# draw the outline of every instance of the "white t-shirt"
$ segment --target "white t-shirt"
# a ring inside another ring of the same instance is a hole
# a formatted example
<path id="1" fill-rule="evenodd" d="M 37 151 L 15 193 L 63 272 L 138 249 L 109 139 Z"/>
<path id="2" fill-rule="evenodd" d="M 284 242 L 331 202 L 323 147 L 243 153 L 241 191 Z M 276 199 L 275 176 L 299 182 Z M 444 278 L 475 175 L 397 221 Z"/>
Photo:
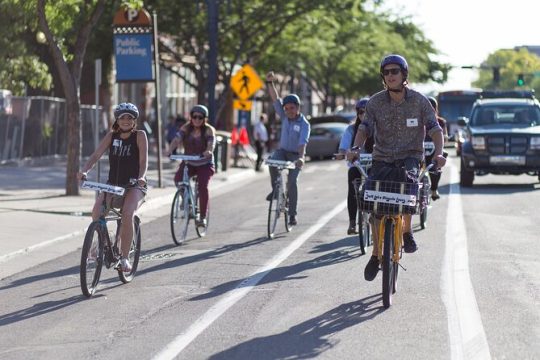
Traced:
<path id="1" fill-rule="evenodd" d="M 262 122 L 259 122 L 255 125 L 254 130 L 254 136 L 255 140 L 258 140 L 264 142 L 268 141 L 268 134 L 266 128 Z"/>

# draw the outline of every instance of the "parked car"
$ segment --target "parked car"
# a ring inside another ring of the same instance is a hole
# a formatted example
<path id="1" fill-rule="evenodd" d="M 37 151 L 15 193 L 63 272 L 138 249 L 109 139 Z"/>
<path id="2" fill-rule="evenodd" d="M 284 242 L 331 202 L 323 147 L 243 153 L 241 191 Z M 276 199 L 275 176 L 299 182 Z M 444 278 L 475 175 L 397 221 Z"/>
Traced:
<path id="1" fill-rule="evenodd" d="M 327 123 L 341 123 L 348 124 L 355 120 L 356 116 L 356 114 L 352 113 L 340 113 L 336 114 L 328 115 L 313 117 L 308 117 L 308 121 L 312 126 L 316 124 Z"/>
<path id="2" fill-rule="evenodd" d="M 311 160 L 316 159 L 331 158 L 338 150 L 339 144 L 342 136 L 348 126 L 348 123 L 334 122 L 329 123 L 320 123 L 312 126 L 311 129 L 310 139 L 306 149 L 306 156 L 309 156 Z"/>
<path id="3" fill-rule="evenodd" d="M 480 99 L 476 101 L 473 107 L 470 120 L 465 118 L 459 120 L 459 125 L 464 126 L 464 140 L 461 150 L 460 186 L 472 186 L 475 175 L 498 174 L 527 174 L 540 177 L 540 102 L 532 96 L 529 98 L 512 98 Z"/>

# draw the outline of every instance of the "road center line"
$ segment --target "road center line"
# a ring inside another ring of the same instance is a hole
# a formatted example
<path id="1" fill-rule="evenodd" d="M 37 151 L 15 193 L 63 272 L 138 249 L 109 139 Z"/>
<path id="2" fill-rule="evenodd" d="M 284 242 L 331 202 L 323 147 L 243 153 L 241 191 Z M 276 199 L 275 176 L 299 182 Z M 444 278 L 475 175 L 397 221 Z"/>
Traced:
<path id="1" fill-rule="evenodd" d="M 471 359 L 491 359 L 489 348 L 469 273 L 469 268 L 467 244 L 467 238 L 463 214 L 459 184 L 459 176 L 457 167 L 450 164 L 449 168 L 451 177 L 446 226 L 445 252 L 441 282 L 441 291 L 447 314 L 450 346 L 452 360 Z"/>
<path id="2" fill-rule="evenodd" d="M 209 309 L 190 326 L 186 331 L 179 335 L 152 359 L 156 360 L 173 359 L 182 351 L 207 328 L 237 302 L 245 296 L 271 271 L 277 267 L 334 217 L 346 208 L 346 200 L 340 203 L 328 213 L 323 216 L 279 253 L 263 266 L 258 269 Z"/>

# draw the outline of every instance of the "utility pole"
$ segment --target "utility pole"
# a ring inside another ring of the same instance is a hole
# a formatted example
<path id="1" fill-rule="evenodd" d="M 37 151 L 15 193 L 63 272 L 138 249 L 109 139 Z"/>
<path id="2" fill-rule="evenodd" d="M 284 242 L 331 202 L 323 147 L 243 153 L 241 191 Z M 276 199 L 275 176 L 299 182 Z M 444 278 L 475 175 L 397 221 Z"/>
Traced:
<path id="1" fill-rule="evenodd" d="M 208 97 L 209 119 L 210 123 L 214 126 L 216 125 L 216 113 L 217 109 L 215 95 L 215 89 L 217 80 L 217 76 L 218 32 L 219 9 L 218 0 L 207 0 L 208 16 L 209 47 L 208 56 L 209 71 L 208 74 Z"/>

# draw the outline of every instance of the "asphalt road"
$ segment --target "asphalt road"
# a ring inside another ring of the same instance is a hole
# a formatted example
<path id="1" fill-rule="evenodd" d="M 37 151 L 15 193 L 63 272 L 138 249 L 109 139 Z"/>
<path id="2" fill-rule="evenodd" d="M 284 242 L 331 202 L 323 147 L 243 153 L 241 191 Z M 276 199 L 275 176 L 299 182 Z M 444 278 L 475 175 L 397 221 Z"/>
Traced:
<path id="1" fill-rule="evenodd" d="M 143 359 L 302 359 L 310 358 L 331 359 L 465 359 L 482 358 L 505 359 L 540 359 L 540 268 L 538 235 L 540 187 L 535 177 L 490 176 L 477 178 L 473 188 L 461 189 L 456 184 L 457 162 L 454 157 L 444 173 L 440 191 L 443 195 L 430 209 L 427 229 L 420 231 L 417 217 L 413 220 L 419 252 L 403 256 L 398 288 L 392 307 L 384 310 L 381 299 L 381 275 L 372 282 L 363 280 L 363 270 L 369 256 L 360 256 L 356 236 L 345 236 L 348 223 L 345 206 L 346 172 L 344 164 L 329 161 L 308 163 L 300 178 L 299 224 L 289 233 L 281 233 L 273 241 L 266 238 L 268 179 L 262 178 L 221 191 L 212 198 L 210 230 L 207 237 L 198 239 L 192 230 L 190 241 L 179 247 L 173 245 L 169 228 L 168 207 L 157 209 L 154 215 L 143 218 L 143 254 L 137 276 L 131 284 L 121 285 L 114 271 L 104 269 L 101 285 L 93 299 L 82 297 L 79 285 L 79 250 L 0 281 L 0 359 L 91 359 L 120 358 Z"/>

